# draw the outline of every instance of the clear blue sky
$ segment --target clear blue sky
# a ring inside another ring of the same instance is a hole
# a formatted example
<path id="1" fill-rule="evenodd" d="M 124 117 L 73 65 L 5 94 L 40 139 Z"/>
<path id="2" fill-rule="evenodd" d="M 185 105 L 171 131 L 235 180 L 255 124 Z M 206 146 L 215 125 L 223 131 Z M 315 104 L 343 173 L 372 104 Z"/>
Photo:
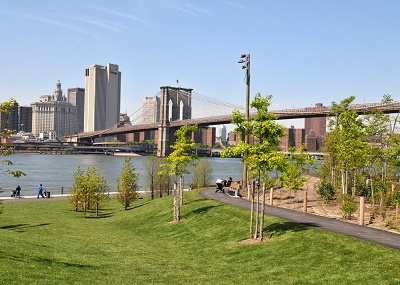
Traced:
<path id="1" fill-rule="evenodd" d="M 121 111 L 130 114 L 140 108 L 142 97 L 157 95 L 160 86 L 176 86 L 176 79 L 181 87 L 193 88 L 195 92 L 214 98 L 240 105 L 245 105 L 245 92 L 244 73 L 237 62 L 242 53 L 251 53 L 251 94 L 273 94 L 272 109 L 280 109 L 310 106 L 319 101 L 328 106 L 333 101 L 337 102 L 352 95 L 356 96 L 356 103 L 381 101 L 383 94 L 391 94 L 394 100 L 400 100 L 400 1 L 392 0 L 231 0 L 106 0 L 3 0 L 0 7 L 1 50 L 0 101 L 13 97 L 22 105 L 29 105 L 45 94 L 52 94 L 59 77 L 65 94 L 68 88 L 84 87 L 84 71 L 92 64 L 118 63 L 122 76 Z"/>

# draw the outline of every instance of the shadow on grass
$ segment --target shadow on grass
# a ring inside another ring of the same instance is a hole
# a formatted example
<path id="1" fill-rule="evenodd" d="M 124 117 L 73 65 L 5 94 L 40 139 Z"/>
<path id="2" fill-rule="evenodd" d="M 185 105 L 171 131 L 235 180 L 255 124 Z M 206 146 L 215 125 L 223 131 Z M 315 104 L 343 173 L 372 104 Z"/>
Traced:
<path id="1" fill-rule="evenodd" d="M 268 225 L 264 228 L 264 232 L 267 233 L 271 233 L 271 236 L 273 236 L 277 237 L 286 233 L 291 232 L 297 232 L 306 230 L 311 227 L 311 225 L 301 224 L 293 222 L 287 221 L 285 222 L 275 223 Z"/>
<path id="2" fill-rule="evenodd" d="M 82 268 L 95 269 L 99 267 L 95 266 L 86 264 L 82 264 L 72 263 L 68 262 L 56 261 L 52 259 L 46 258 L 42 258 L 36 257 L 38 258 L 31 258 L 36 262 L 42 263 L 46 264 L 43 266 L 49 267 L 49 268 L 54 265 L 60 265 L 68 267 Z"/>
<path id="3" fill-rule="evenodd" d="M 45 266 L 49 268 L 54 265 L 61 265 L 67 267 L 83 268 L 92 269 L 96 269 L 99 267 L 97 266 L 89 265 L 85 264 L 81 264 L 66 262 L 58 261 L 51 259 L 48 258 L 32 257 L 28 255 L 12 255 L 7 253 L 9 252 L 1 252 L 0 250 L 0 259 L 11 260 L 25 262 L 30 259 L 32 263 L 33 262 L 36 262 L 41 263 Z"/>
<path id="4" fill-rule="evenodd" d="M 209 211 L 209 210 L 214 208 L 224 206 L 222 205 L 212 205 L 210 206 L 201 207 L 199 208 L 194 210 L 189 213 L 188 212 L 188 216 L 190 216 L 194 214 L 203 214 Z"/>
<path id="5" fill-rule="evenodd" d="M 139 208 L 146 205 L 150 203 L 150 201 L 146 202 L 139 204 L 130 205 L 127 210 L 127 211 Z"/>
<path id="6" fill-rule="evenodd" d="M 105 213 L 99 213 L 96 217 L 96 215 L 94 212 L 93 215 L 88 215 L 87 214 L 86 219 L 96 219 L 109 218 L 114 216 L 114 212 L 109 212 Z"/>
<path id="7" fill-rule="evenodd" d="M 24 224 L 17 224 L 13 225 L 1 226 L 0 229 L 11 230 L 15 230 L 19 232 L 23 232 L 25 229 L 44 226 L 51 225 L 48 223 L 43 223 L 41 224 L 34 225 Z"/>

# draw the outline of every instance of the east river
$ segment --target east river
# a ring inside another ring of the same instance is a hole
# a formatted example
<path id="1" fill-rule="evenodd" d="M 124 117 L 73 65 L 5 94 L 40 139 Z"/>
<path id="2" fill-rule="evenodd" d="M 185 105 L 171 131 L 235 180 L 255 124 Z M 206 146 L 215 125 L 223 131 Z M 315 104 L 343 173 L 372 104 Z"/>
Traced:
<path id="1" fill-rule="evenodd" d="M 61 194 L 61 190 L 65 195 L 71 186 L 74 173 L 79 167 L 84 170 L 89 166 L 94 166 L 97 170 L 102 166 L 104 176 L 110 185 L 110 191 L 115 191 L 116 184 L 115 180 L 120 174 L 124 161 L 126 157 L 121 156 L 101 155 L 66 155 L 44 154 L 25 154 L 17 153 L 10 156 L 0 158 L 2 160 L 10 160 L 14 165 L 1 164 L 2 173 L 5 169 L 16 170 L 20 170 L 27 175 L 16 178 L 8 174 L 0 173 L 0 187 L 3 191 L 0 195 L 0 197 L 10 196 L 12 190 L 21 185 L 21 196 L 29 196 L 36 195 L 39 184 L 43 184 L 43 187 L 52 194 Z M 210 163 L 213 170 L 211 183 L 215 182 L 217 178 L 228 178 L 230 175 L 234 180 L 238 180 L 242 178 L 243 165 L 240 159 L 236 158 L 212 158 L 206 158 Z M 143 190 L 144 181 L 144 166 L 145 156 L 135 156 L 131 158 L 131 162 L 139 176 L 139 182 L 140 190 Z M 192 178 L 190 174 L 185 177 L 185 189 Z"/>

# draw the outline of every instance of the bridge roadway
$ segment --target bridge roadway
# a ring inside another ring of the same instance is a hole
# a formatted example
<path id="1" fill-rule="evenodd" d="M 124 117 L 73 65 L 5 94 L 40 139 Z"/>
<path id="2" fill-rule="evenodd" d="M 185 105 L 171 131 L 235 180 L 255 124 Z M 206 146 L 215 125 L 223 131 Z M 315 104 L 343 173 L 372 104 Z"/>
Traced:
<path id="1" fill-rule="evenodd" d="M 294 109 L 276 110 L 271 110 L 270 112 L 276 115 L 278 120 L 317 117 L 324 117 L 331 114 L 331 106 L 323 106 L 321 107 L 310 107 Z M 80 139 L 91 138 L 129 133 L 141 131 L 158 130 L 160 124 L 156 123 L 151 124 L 129 125 L 118 126 L 119 125 L 109 129 L 89 132 L 80 133 L 76 136 Z M 230 124 L 232 120 L 232 114 L 228 115 L 224 115 L 193 119 L 179 120 L 169 122 L 169 127 L 174 128 L 178 128 L 185 125 L 192 125 L 205 126 L 226 124 Z M 359 114 L 364 114 L 375 110 L 379 110 L 385 113 L 395 113 L 400 112 L 400 102 L 394 102 L 390 103 L 376 103 L 354 104 L 350 106 Z M 250 116 L 253 116 L 257 113 L 251 113 Z"/>

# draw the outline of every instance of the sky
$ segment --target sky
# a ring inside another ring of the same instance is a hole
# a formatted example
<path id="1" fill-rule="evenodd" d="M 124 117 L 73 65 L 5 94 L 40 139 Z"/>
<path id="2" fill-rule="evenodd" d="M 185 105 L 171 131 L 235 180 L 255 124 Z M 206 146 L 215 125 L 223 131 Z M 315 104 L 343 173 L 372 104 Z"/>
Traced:
<path id="1" fill-rule="evenodd" d="M 161 86 L 175 86 L 178 79 L 180 87 L 191 88 L 197 93 L 219 100 L 245 106 L 245 72 L 238 63 L 241 54 L 250 54 L 250 98 L 257 93 L 263 95 L 272 94 L 272 110 L 309 107 L 321 102 L 327 106 L 353 95 L 357 98 L 354 103 L 379 102 L 384 94 L 390 94 L 395 101 L 400 100 L 400 1 L 394 0 L 165 0 L 3 0 L 0 7 L 0 46 L 2 66 L 0 70 L 0 102 L 13 98 L 22 106 L 28 106 L 42 95 L 52 95 L 59 78 L 66 96 L 68 88 L 85 86 L 85 69 L 92 64 L 106 65 L 110 63 L 118 64 L 121 72 L 121 111 L 131 115 L 141 107 L 143 97 L 157 95 Z"/>

